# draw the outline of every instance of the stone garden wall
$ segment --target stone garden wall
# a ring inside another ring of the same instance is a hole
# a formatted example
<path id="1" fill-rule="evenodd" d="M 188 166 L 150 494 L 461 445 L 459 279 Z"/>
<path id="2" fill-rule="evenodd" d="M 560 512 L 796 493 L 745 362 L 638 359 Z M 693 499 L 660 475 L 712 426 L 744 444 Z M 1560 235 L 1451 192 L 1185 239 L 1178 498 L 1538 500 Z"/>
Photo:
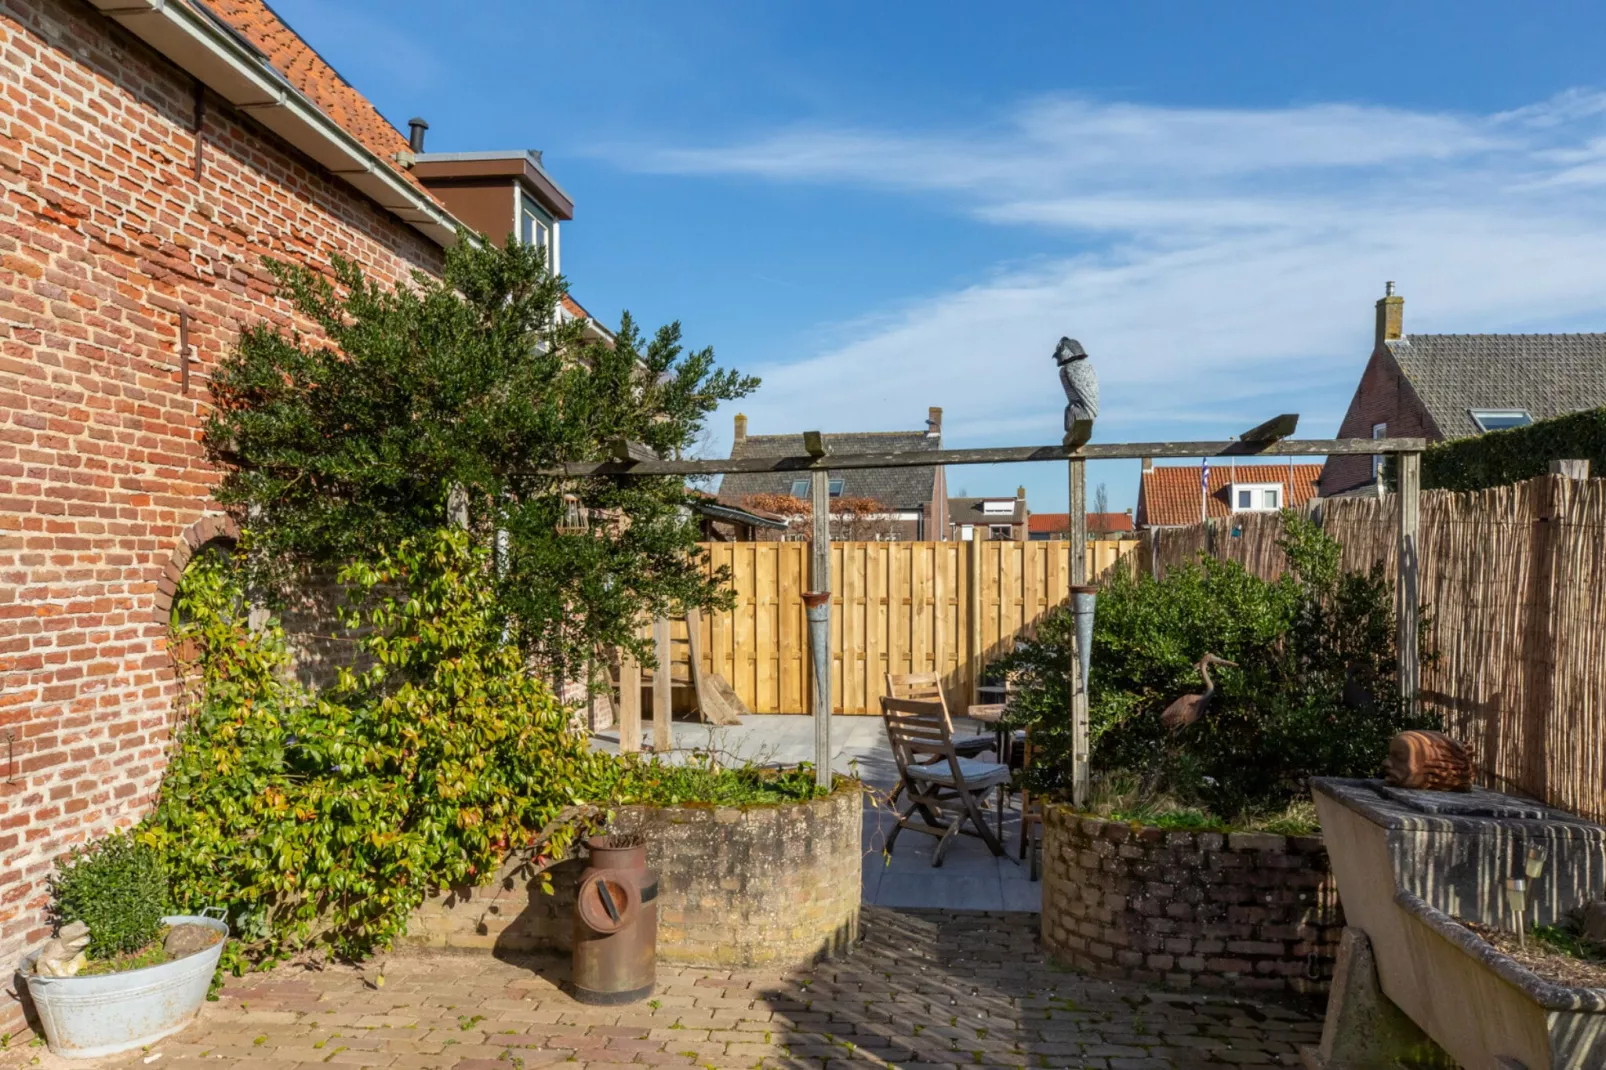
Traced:
<path id="1" fill-rule="evenodd" d="M 742 966 L 805 963 L 847 950 L 857 941 L 860 903 L 862 799 L 856 787 L 810 803 L 736 808 L 697 806 L 623 809 L 614 823 L 615 830 L 641 832 L 649 839 L 649 863 L 660 877 L 658 958 L 677 964 Z M 585 861 L 576 859 L 553 868 L 554 895 L 544 894 L 528 874 L 510 866 L 485 888 L 454 890 L 425 902 L 410 924 L 408 942 L 431 947 L 504 951 L 567 950 L 572 939 L 574 892 Z"/>
<path id="2" fill-rule="evenodd" d="M 1080 816 L 1063 807 L 1049 806 L 1045 812 L 1042 935 L 1049 954 L 1067 965 L 1096 974 L 1190 989 L 1280 990 L 1303 993 L 1325 993 L 1344 923 L 1326 851 L 1319 837 L 1167 830 Z"/>

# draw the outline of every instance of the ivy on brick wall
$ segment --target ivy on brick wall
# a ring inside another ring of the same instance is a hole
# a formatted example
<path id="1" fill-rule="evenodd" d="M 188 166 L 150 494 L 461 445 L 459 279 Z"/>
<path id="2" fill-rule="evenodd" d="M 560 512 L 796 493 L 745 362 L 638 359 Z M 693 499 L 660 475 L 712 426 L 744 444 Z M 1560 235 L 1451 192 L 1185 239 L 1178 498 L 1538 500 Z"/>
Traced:
<path id="1" fill-rule="evenodd" d="M 685 483 L 674 478 L 561 480 L 536 473 L 558 463 L 606 458 L 616 440 L 641 442 L 665 457 L 692 448 L 714 407 L 755 390 L 758 380 L 715 367 L 712 350 L 686 351 L 675 323 L 646 338 L 626 315 L 612 345 L 586 339 L 582 322 L 559 317 L 566 283 L 548 273 L 543 251 L 513 241 L 504 249 L 463 239 L 447 253 L 442 279 L 419 275 L 408 285 L 386 288 L 365 278 L 357 264 L 336 259 L 332 280 L 303 267 L 269 263 L 285 297 L 322 332 L 318 338 L 289 333 L 265 322 L 249 326 L 213 376 L 214 411 L 204 441 L 225 474 L 214 494 L 254 528 L 253 581 L 266 590 L 290 586 L 306 567 L 341 567 L 430 532 L 460 514 L 482 545 L 500 544 L 494 582 L 504 626 L 524 651 L 566 678 L 575 678 L 597 650 L 626 644 L 650 661 L 634 630 L 638 620 L 682 607 L 721 605 L 725 577 L 706 574 Z M 585 531 L 569 530 L 566 493 L 595 518 Z"/>
<path id="2" fill-rule="evenodd" d="M 276 621 L 253 629 L 238 574 L 228 559 L 210 556 L 190 567 L 179 590 L 174 640 L 186 662 L 190 709 L 154 810 L 137 831 L 140 842 L 161 852 L 176 904 L 191 912 L 222 906 L 237 937 L 226 951 L 232 966 L 326 948 L 341 956 L 361 957 L 404 933 L 410 912 L 435 888 L 484 883 L 511 852 L 526 852 L 535 866 L 564 854 L 601 812 L 580 803 L 615 760 L 591 751 L 545 683 L 527 673 L 518 648 L 503 642 L 489 552 L 460 530 L 446 528 L 412 540 L 341 573 L 363 607 L 354 620 L 371 666 L 360 674 L 344 669 L 337 685 L 312 693 L 287 672 L 290 654 Z"/>
<path id="3" fill-rule="evenodd" d="M 1422 484 L 1424 488 L 1471 491 L 1521 482 L 1547 473 L 1552 460 L 1588 459 L 1592 474 L 1606 475 L 1606 407 L 1539 421 L 1528 426 L 1488 432 L 1481 435 L 1430 445 L 1422 457 Z"/>

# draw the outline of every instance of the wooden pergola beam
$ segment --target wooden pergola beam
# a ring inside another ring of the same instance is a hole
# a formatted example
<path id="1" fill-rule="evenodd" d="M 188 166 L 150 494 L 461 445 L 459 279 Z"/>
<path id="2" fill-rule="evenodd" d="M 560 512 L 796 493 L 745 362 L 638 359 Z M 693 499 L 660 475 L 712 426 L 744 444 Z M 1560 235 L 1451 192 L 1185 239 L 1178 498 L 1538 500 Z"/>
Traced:
<path id="1" fill-rule="evenodd" d="M 737 473 L 872 469 L 954 465 L 1083 460 L 1252 456 L 1269 453 L 1280 456 L 1340 456 L 1422 452 L 1427 445 L 1423 438 L 1356 439 L 1288 439 L 1261 441 L 1221 441 L 1088 444 L 1075 451 L 1060 445 L 871 453 L 728 458 L 704 460 L 666 460 L 577 462 L 540 470 L 535 474 L 574 478 L 597 476 L 694 476 Z"/>

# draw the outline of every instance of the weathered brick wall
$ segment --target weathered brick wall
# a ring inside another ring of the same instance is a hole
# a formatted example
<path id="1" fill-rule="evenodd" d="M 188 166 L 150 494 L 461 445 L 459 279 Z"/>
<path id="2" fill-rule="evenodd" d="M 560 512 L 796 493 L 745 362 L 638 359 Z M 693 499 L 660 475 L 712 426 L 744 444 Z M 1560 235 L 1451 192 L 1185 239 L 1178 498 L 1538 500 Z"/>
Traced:
<path id="1" fill-rule="evenodd" d="M 165 648 L 165 597 L 159 586 L 186 529 L 217 508 L 207 498 L 214 477 L 197 439 L 206 409 L 206 373 L 251 321 L 293 322 L 263 266 L 264 256 L 324 265 L 339 251 L 387 282 L 404 279 L 412 268 L 439 271 L 439 249 L 210 94 L 204 111 L 202 176 L 195 175 L 194 80 L 79 0 L 0 0 L 0 485 L 0 963 L 11 963 L 45 935 L 46 876 L 62 850 L 141 815 L 160 779 L 176 688 Z M 181 393 L 177 353 L 179 309 L 189 310 L 194 358 L 191 393 Z M 17 1008 L 0 994 L 0 1028 L 9 1028 Z"/>
<path id="2" fill-rule="evenodd" d="M 1327 989 L 1343 923 L 1326 851 L 1319 838 L 1250 833 L 1219 833 L 1165 830 L 1079 816 L 1064 807 L 1048 806 L 1045 817 L 1042 935 L 1050 954 L 1068 965 L 1097 974 L 1190 989 L 1280 990 L 1323 994 Z"/>
<path id="3" fill-rule="evenodd" d="M 862 802 L 857 789 L 805 804 L 740 808 L 686 807 L 631 807 L 620 812 L 614 828 L 644 833 L 649 841 L 649 863 L 660 877 L 658 957 L 668 963 L 734 966 L 804 963 L 849 950 L 857 940 L 860 905 Z M 567 950 L 571 945 L 575 889 L 584 863 L 576 859 L 553 869 L 554 895 L 546 895 L 527 876 L 510 867 L 484 888 L 454 890 L 424 903 L 409 925 L 408 942 L 428 947 L 508 951 Z"/>
<path id="4" fill-rule="evenodd" d="M 1339 430 L 1338 438 L 1370 438 L 1375 424 L 1386 423 L 1390 437 L 1425 437 L 1432 441 L 1442 437 L 1416 393 L 1386 348 L 1379 346 L 1369 361 Z M 1372 482 L 1372 457 L 1368 455 L 1332 456 L 1325 462 L 1319 488 L 1321 495 L 1332 495 Z"/>

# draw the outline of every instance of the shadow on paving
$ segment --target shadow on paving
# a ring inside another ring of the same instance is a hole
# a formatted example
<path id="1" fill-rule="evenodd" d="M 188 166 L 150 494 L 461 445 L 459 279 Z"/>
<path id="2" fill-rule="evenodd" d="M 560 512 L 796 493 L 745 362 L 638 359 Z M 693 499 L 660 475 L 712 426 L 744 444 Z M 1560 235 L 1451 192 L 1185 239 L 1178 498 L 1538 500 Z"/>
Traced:
<path id="1" fill-rule="evenodd" d="M 567 996 L 568 961 L 553 955 L 493 957 L 483 953 L 400 953 L 361 967 L 283 968 L 230 981 L 222 997 L 185 1031 L 140 1051 L 106 1059 L 68 1062 L 31 1049 L 0 1054 L 0 1067 L 202 1070 L 370 1066 L 401 1070 L 529 1070 L 542 1066 L 597 1070 L 653 1066 L 707 1067 L 716 1070 L 829 1070 L 976 1066 L 1180 1070 L 1227 1065 L 1296 1065 L 1296 1044 L 1316 1042 L 1321 1026 L 1316 1013 L 1219 997 L 1191 996 L 1096 980 L 1049 967 L 1037 947 L 1037 915 L 870 909 L 864 912 L 864 942 L 847 958 L 799 970 L 722 970 L 659 966 L 659 986 L 652 1000 L 621 1007 L 586 1007 Z"/>

